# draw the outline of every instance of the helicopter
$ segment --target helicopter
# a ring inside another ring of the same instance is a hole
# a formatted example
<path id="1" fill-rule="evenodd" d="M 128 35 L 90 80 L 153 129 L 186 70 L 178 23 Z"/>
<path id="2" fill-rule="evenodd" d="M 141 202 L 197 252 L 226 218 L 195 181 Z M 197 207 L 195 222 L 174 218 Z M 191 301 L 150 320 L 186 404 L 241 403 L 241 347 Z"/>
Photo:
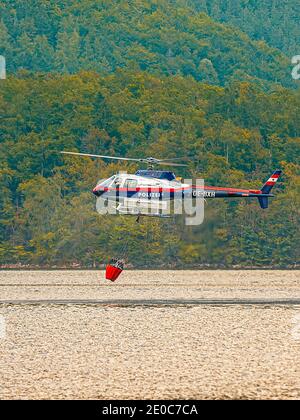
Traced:
<path id="1" fill-rule="evenodd" d="M 282 170 L 275 170 L 272 174 L 260 189 L 243 189 L 231 187 L 225 187 L 197 185 L 184 182 L 171 171 L 159 170 L 155 169 L 156 166 L 179 167 L 185 167 L 189 165 L 180 163 L 184 158 L 163 159 L 159 159 L 151 157 L 141 158 L 134 158 L 111 156 L 83 153 L 68 151 L 61 151 L 62 154 L 76 156 L 114 160 L 135 162 L 147 165 L 147 169 L 140 169 L 134 174 L 121 173 L 112 175 L 110 178 L 100 180 L 92 191 L 97 198 L 97 210 L 104 214 L 109 212 L 109 203 L 114 211 L 112 214 L 132 215 L 137 216 L 137 222 L 140 216 L 170 217 L 168 207 L 169 204 L 178 200 L 184 200 L 198 197 L 203 199 L 228 198 L 243 198 L 250 199 L 254 198 L 258 199 L 259 204 L 262 209 L 267 209 L 269 205 L 269 198 L 274 197 L 271 191 L 282 174 Z"/>

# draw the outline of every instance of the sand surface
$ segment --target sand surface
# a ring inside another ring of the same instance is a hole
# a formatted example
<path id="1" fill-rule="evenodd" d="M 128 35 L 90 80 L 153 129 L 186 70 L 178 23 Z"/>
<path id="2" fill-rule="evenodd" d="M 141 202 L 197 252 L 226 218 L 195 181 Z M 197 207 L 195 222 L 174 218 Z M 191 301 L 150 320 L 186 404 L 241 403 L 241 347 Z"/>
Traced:
<path id="1" fill-rule="evenodd" d="M 276 305 L 238 305 L 238 299 L 300 299 L 300 271 L 167 271 L 125 272 L 115 285 L 105 281 L 103 272 L 91 271 L 0 271 L 0 398 L 46 398 L 57 399 L 72 398 L 129 399 L 133 398 L 184 399 L 239 398 L 300 399 L 300 304 Z M 180 304 L 180 299 L 218 299 L 220 304 Z M 68 304 L 58 305 L 39 302 L 46 300 L 86 300 L 87 304 Z M 154 306 L 137 303 L 144 299 L 161 299 L 163 303 Z M 37 304 L 24 305 L 8 303 L 15 301 L 35 300 Z M 222 299 L 237 300 L 235 305 L 223 305 Z M 127 301 L 126 305 L 112 304 L 114 299 Z M 1 318 L 7 329 L 1 339 Z M 98 299 L 102 304 L 88 304 Z M 167 304 L 175 299 L 179 304 Z"/>

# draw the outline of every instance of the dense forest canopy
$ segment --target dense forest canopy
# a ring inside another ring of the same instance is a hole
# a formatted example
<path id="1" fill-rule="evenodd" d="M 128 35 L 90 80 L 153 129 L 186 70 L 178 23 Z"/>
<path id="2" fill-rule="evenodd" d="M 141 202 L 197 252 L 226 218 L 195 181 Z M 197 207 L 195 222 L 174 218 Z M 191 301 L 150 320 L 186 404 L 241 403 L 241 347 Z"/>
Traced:
<path id="1" fill-rule="evenodd" d="M 294 0 L 198 0 L 182 0 L 187 4 L 195 8 L 196 11 L 205 12 L 214 19 L 223 23 L 227 23 L 240 29 L 249 35 L 252 39 L 265 41 L 269 45 L 281 50 L 286 54 L 291 57 L 299 53 L 300 27 L 299 2 Z"/>
<path id="2" fill-rule="evenodd" d="M 45 0 L 35 1 L 12 0 L 4 2 L 0 0 L 0 54 L 6 56 L 9 71 L 14 72 L 22 68 L 34 71 L 53 71 L 75 73 L 82 70 L 89 70 L 112 73 L 117 69 L 130 66 L 136 69 L 149 71 L 155 74 L 192 76 L 197 80 L 223 85 L 233 79 L 244 80 L 252 80 L 267 86 L 271 83 L 281 83 L 292 88 L 295 84 L 291 77 L 291 58 L 276 48 L 272 48 L 258 36 L 258 40 L 251 39 L 246 33 L 253 34 L 241 25 L 245 32 L 233 26 L 217 22 L 204 13 L 196 13 L 189 1 L 177 0 L 114 0 L 79 0 Z M 217 3 L 228 4 L 224 12 L 235 17 L 237 13 L 247 22 L 247 9 L 243 9 L 240 15 L 240 7 L 229 7 L 231 3 L 237 4 L 240 2 L 216 2 L 194 1 L 194 6 L 222 20 L 223 8 Z M 280 23 L 290 38 L 298 42 L 299 34 L 292 24 Z M 271 16 L 278 31 L 277 12 L 272 11 Z M 260 23 L 264 17 L 259 7 L 255 15 Z M 265 13 L 269 14 L 269 8 L 265 7 Z M 223 21 L 233 23 L 228 19 L 224 18 Z M 269 45 L 278 46 L 275 41 Z"/>
<path id="3" fill-rule="evenodd" d="M 0 53 L 6 57 L 8 78 L 0 82 L 0 264 L 29 264 L 59 266 L 75 264 L 90 267 L 105 263 L 110 256 L 118 255 L 124 237 L 130 237 L 129 261 L 137 267 L 198 266 L 295 266 L 299 261 L 300 245 L 300 97 L 299 82 L 292 80 L 289 54 L 298 35 L 294 20 L 281 22 L 275 9 L 270 7 L 270 1 L 132 0 L 33 1 L 10 0 L 0 2 Z M 186 170 L 178 171 L 178 175 L 204 178 L 206 184 L 258 188 L 275 168 L 285 171 L 267 211 L 261 210 L 256 201 L 210 200 L 205 208 L 205 223 L 198 227 L 186 227 L 180 217 L 170 221 L 142 219 L 139 230 L 135 228 L 135 218 L 99 216 L 95 210 L 95 198 L 90 192 L 98 179 L 107 177 L 120 170 L 135 171 L 138 166 L 66 157 L 59 154 L 60 149 L 129 156 L 151 155 L 161 157 L 189 156 L 191 162 Z M 282 44 L 276 41 L 275 30 L 267 29 L 268 37 L 262 34 L 262 19 L 282 32 Z M 246 25 L 249 12 L 258 25 Z M 292 38 L 288 43 L 287 30 Z"/>

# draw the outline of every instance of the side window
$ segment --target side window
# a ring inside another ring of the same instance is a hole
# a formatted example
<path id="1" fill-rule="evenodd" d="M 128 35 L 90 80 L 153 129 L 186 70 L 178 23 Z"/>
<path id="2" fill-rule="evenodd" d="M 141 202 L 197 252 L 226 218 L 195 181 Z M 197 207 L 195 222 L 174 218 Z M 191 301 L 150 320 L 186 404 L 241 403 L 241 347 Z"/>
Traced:
<path id="1" fill-rule="evenodd" d="M 137 187 L 137 180 L 127 179 L 125 182 L 124 187 L 128 189 L 136 189 Z"/>

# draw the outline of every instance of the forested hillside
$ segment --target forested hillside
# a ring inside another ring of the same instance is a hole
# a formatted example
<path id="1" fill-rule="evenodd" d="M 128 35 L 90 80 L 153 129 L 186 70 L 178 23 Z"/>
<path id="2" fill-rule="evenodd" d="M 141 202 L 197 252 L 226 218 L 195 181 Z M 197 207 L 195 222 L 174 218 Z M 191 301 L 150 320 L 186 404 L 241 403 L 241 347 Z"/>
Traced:
<path id="1" fill-rule="evenodd" d="M 0 264 L 24 264 L 44 266 L 98 266 L 119 252 L 125 238 L 130 238 L 129 261 L 137 267 L 200 266 L 295 266 L 299 263 L 300 243 L 300 97 L 299 82 L 292 81 L 290 58 L 299 39 L 299 12 L 292 1 L 162 0 L 39 0 L 0 0 L 0 54 L 6 57 L 8 78 L 0 82 Z M 212 200 L 205 207 L 205 223 L 198 227 L 186 227 L 180 217 L 170 221 L 143 219 L 137 230 L 134 218 L 99 216 L 95 210 L 95 199 L 91 191 L 98 179 L 110 176 L 121 168 L 132 172 L 138 167 L 79 158 L 61 157 L 60 149 L 127 156 L 188 157 L 192 160 L 187 170 L 178 171 L 178 175 L 205 178 L 205 184 L 259 188 L 275 168 L 285 171 L 268 210 L 262 211 L 257 202 Z"/>
<path id="2" fill-rule="evenodd" d="M 195 8 L 196 11 L 205 12 L 215 20 L 232 25 L 239 28 L 248 34 L 252 39 L 263 40 L 271 46 L 278 48 L 291 57 L 300 53 L 300 29 L 299 2 L 294 0 L 224 0 L 182 0 L 186 3 Z"/>
<path id="3" fill-rule="evenodd" d="M 108 76 L 86 71 L 75 75 L 35 75 L 25 72 L 0 83 L 0 158 L 1 162 L 0 183 L 1 228 L 0 233 L 0 260 L 2 264 L 15 263 L 60 266 L 76 263 L 82 266 L 96 266 L 107 261 L 109 256 L 118 255 L 123 239 L 130 237 L 129 261 L 136 266 L 197 266 L 209 264 L 217 266 L 294 266 L 299 260 L 300 172 L 300 121 L 299 116 L 300 92 L 279 87 L 268 94 L 251 82 L 234 82 L 223 88 L 197 82 L 193 78 L 179 76 L 157 77 L 141 71 L 120 70 Z M 285 171 L 268 211 L 261 210 L 256 202 L 216 200 L 207 201 L 205 223 L 197 228 L 186 227 L 179 217 L 175 221 L 143 220 L 137 230 L 134 218 L 97 215 L 91 190 L 97 180 L 115 173 L 119 168 L 133 170 L 137 167 L 106 163 L 89 159 L 64 157 L 56 152 L 64 149 L 132 156 L 140 155 L 164 157 L 189 156 L 193 161 L 187 171 L 178 174 L 204 177 L 206 184 L 229 186 L 260 187 L 272 170 L 279 167 Z"/>
<path id="4" fill-rule="evenodd" d="M 0 53 L 6 57 L 8 72 L 15 72 L 23 68 L 31 71 L 75 73 L 82 70 L 112 73 L 118 68 L 128 67 L 138 70 L 145 70 L 157 75 L 175 75 L 192 76 L 197 80 L 216 85 L 224 85 L 234 79 L 241 80 L 251 80 L 268 87 L 273 83 L 280 83 L 294 88 L 295 84 L 292 79 L 290 58 L 280 51 L 271 47 L 264 42 L 249 38 L 240 28 L 255 38 L 270 40 L 260 35 L 258 28 L 263 29 L 262 21 L 266 20 L 267 29 L 275 23 L 273 30 L 265 29 L 272 39 L 270 45 L 281 47 L 286 53 L 298 39 L 293 25 L 284 21 L 277 25 L 280 18 L 266 6 L 262 14 L 263 6 L 257 7 L 253 16 L 250 8 L 230 7 L 230 3 L 237 4 L 241 2 L 200 1 L 176 0 L 114 0 L 59 0 L 27 0 L 0 1 Z M 201 11 L 205 9 L 213 18 L 238 25 L 234 27 L 213 20 L 203 13 L 195 13 L 195 3 Z M 287 43 L 287 32 L 292 42 L 287 46 L 281 46 L 281 31 L 286 33 L 282 42 Z M 257 22 L 251 31 L 253 19 Z M 276 42 L 275 31 L 280 40 Z M 225 8 L 218 3 L 229 5 Z M 289 14 L 296 8 L 292 6 Z"/>

